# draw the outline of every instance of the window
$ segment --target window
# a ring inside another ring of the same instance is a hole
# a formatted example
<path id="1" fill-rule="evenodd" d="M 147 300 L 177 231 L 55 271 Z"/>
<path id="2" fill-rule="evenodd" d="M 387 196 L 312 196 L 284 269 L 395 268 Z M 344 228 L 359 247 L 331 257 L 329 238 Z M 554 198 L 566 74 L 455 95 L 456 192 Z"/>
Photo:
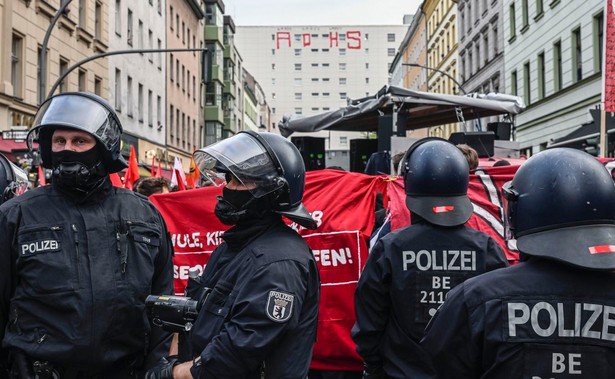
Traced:
<path id="1" fill-rule="evenodd" d="M 115 3 L 115 33 L 119 36 L 121 36 L 121 0 L 116 0 Z"/>
<path id="2" fill-rule="evenodd" d="M 153 49 L 154 48 L 153 43 L 153 34 L 152 30 L 148 30 L 148 47 L 149 49 Z M 152 62 L 153 62 L 153 53 L 150 53 L 149 56 L 149 61 Z"/>
<path id="3" fill-rule="evenodd" d="M 493 43 L 492 51 L 494 52 L 494 56 L 497 56 L 498 52 L 498 30 L 497 23 L 493 23 L 492 26 L 492 45 Z"/>
<path id="4" fill-rule="evenodd" d="M 151 127 L 153 127 L 153 94 L 151 90 L 149 90 L 148 93 L 148 125 Z"/>
<path id="5" fill-rule="evenodd" d="M 528 28 L 529 24 L 528 5 L 528 0 L 521 0 L 522 10 L 522 22 L 521 29 L 522 27 L 522 32 L 526 30 Z"/>
<path id="6" fill-rule="evenodd" d="M 120 70 L 116 68 L 115 71 L 115 98 L 114 100 L 115 104 L 115 108 L 117 111 L 121 111 L 121 97 L 122 93 L 121 86 L 121 70 Z"/>
<path id="7" fill-rule="evenodd" d="M 511 72 L 511 93 L 516 96 L 518 92 L 517 87 L 517 71 L 515 70 Z"/>
<path id="8" fill-rule="evenodd" d="M 163 54 L 158 53 L 157 55 L 156 53 L 157 59 L 157 66 L 160 71 L 161 69 L 161 63 Z M 159 50 L 163 48 L 162 47 L 161 41 L 159 38 L 157 41 L 157 47 Z"/>
<path id="9" fill-rule="evenodd" d="M 480 58 L 480 42 L 481 41 L 477 40 L 475 45 L 476 59 L 477 64 L 476 65 L 477 70 L 479 70 L 481 61 Z"/>
<path id="10" fill-rule="evenodd" d="M 182 43 L 185 44 L 185 35 L 186 37 L 185 28 L 185 23 L 186 22 L 182 21 L 182 28 L 181 32 Z"/>
<path id="11" fill-rule="evenodd" d="M 174 129 L 175 131 L 174 116 L 174 106 L 172 105 L 170 105 L 169 112 L 169 134 L 171 143 L 175 134 Z"/>
<path id="12" fill-rule="evenodd" d="M 319 93 L 317 92 L 312 92 L 311 95 L 313 97 L 318 97 L 319 95 Z"/>
<path id="13" fill-rule="evenodd" d="M 181 79 L 181 87 L 183 92 L 185 92 L 185 67 L 186 66 L 182 65 L 181 74 L 182 74 Z"/>
<path id="14" fill-rule="evenodd" d="M 139 49 L 143 49 L 144 45 L 144 28 L 142 20 L 139 20 L 138 23 L 138 47 Z"/>
<path id="15" fill-rule="evenodd" d="M 529 105 L 531 101 L 531 89 L 530 84 L 531 86 L 530 69 L 530 63 L 526 62 L 523 67 L 524 73 L 523 71 L 524 77 L 523 76 L 524 84 L 524 100 L 526 105 Z"/>
<path id="16" fill-rule="evenodd" d="M 294 78 L 294 85 L 302 85 L 302 78 Z"/>
<path id="17" fill-rule="evenodd" d="M 294 109 L 294 113 L 300 115 L 302 114 L 302 109 L 301 107 L 297 107 L 295 108 Z"/>
<path id="18" fill-rule="evenodd" d="M 544 0 L 535 0 L 536 2 L 536 17 L 538 17 L 542 15 L 544 10 L 543 1 Z"/>
<path id="19" fill-rule="evenodd" d="M 157 109 L 156 107 L 157 113 L 157 124 L 159 128 L 162 127 L 162 116 L 161 112 L 162 108 L 162 101 L 161 96 L 157 96 Z"/>
<path id="20" fill-rule="evenodd" d="M 170 81 L 173 82 L 174 80 L 174 69 L 173 71 L 174 63 L 174 56 L 171 52 L 170 57 L 169 73 Z"/>
<path id="21" fill-rule="evenodd" d="M 59 72 L 59 77 L 63 76 L 67 71 L 69 66 L 69 60 L 63 57 L 60 57 Z M 60 83 L 59 92 L 61 93 L 66 91 L 67 89 L 67 83 L 66 79 Z"/>
<path id="22" fill-rule="evenodd" d="M 133 25 L 133 15 L 132 11 L 128 8 L 127 21 L 127 41 L 128 45 L 132 46 L 133 42 L 133 28 L 132 23 Z"/>
<path id="23" fill-rule="evenodd" d="M 345 100 L 347 97 L 347 93 L 345 92 L 340 92 L 339 95 L 341 100 Z"/>
<path id="24" fill-rule="evenodd" d="M 100 40 L 102 35 L 102 5 L 98 0 L 95 5 L 95 19 L 94 34 L 94 38 L 98 40 Z"/>
<path id="25" fill-rule="evenodd" d="M 86 71 L 82 69 L 79 69 L 78 74 L 78 90 L 81 91 L 86 91 L 86 81 L 87 77 L 86 75 Z"/>
<path id="26" fill-rule="evenodd" d="M 301 49 L 294 49 L 294 55 L 296 56 L 300 56 L 301 54 Z"/>
<path id="27" fill-rule="evenodd" d="M 186 88 L 187 86 L 187 96 L 190 97 L 190 76 L 191 78 L 190 70 L 187 69 L 186 71 L 187 83 Z"/>
<path id="28" fill-rule="evenodd" d="M 513 3 L 512 2 L 509 8 L 509 20 L 510 34 L 509 41 L 515 40 L 514 39 L 516 35 L 516 23 L 515 4 Z"/>
<path id="29" fill-rule="evenodd" d="M 330 93 L 328 92 L 324 92 L 322 93 L 323 97 L 329 97 L 330 95 Z"/>
<path id="30" fill-rule="evenodd" d="M 322 81 L 325 82 L 329 82 L 330 80 L 330 78 L 322 78 Z"/>
<path id="31" fill-rule="evenodd" d="M 339 84 L 342 85 L 346 85 L 347 83 L 347 79 L 345 78 L 339 78 Z"/>
<path id="32" fill-rule="evenodd" d="M 339 51 L 339 55 L 341 56 L 345 56 L 346 54 L 346 49 L 344 48 L 340 48 Z"/>
<path id="33" fill-rule="evenodd" d="M 328 63 L 322 63 L 322 67 L 328 67 L 331 65 Z"/>
<path id="34" fill-rule="evenodd" d="M 346 136 L 340 136 L 339 139 L 339 143 L 340 145 L 344 145 L 344 146 L 348 144 L 348 137 Z"/>
<path id="35" fill-rule="evenodd" d="M 179 60 L 180 59 L 176 58 L 175 63 L 175 69 L 176 83 L 179 88 L 180 85 L 180 67 Z"/>
<path id="36" fill-rule="evenodd" d="M 366 62 L 365 65 L 365 69 L 369 69 L 369 63 Z"/>
<path id="37" fill-rule="evenodd" d="M 133 116 L 133 98 L 132 81 L 132 77 L 128 76 L 127 79 L 127 115 L 132 118 Z"/>
<path id="38" fill-rule="evenodd" d="M 13 96 L 19 98 L 23 98 L 23 76 L 24 70 L 23 47 L 23 36 L 13 33 L 12 37 L 11 56 L 11 84 L 13 88 Z"/>
<path id="39" fill-rule="evenodd" d="M 542 52 L 538 55 L 537 59 L 537 63 L 538 87 L 538 98 L 539 100 L 544 98 L 545 96 L 545 57 L 544 52 Z"/>
<path id="40" fill-rule="evenodd" d="M 141 124 L 144 120 L 144 113 L 143 104 L 144 98 L 143 100 L 144 95 L 143 86 L 140 82 L 138 85 L 138 120 Z"/>
<path id="41" fill-rule="evenodd" d="M 553 60 L 554 68 L 553 66 L 554 74 L 554 91 L 558 91 L 562 89 L 563 82 L 562 69 L 562 56 L 561 41 L 556 41 L 553 46 Z"/>
<path id="42" fill-rule="evenodd" d="M 297 71 L 301 71 L 302 69 L 302 64 L 298 63 L 299 64 L 294 64 L 294 70 Z"/>
<path id="43" fill-rule="evenodd" d="M 302 100 L 302 93 L 294 93 L 294 99 L 297 100 Z"/>
<path id="44" fill-rule="evenodd" d="M 101 96 L 102 94 L 102 78 L 95 76 L 94 81 L 94 93 L 97 95 Z"/>
<path id="45" fill-rule="evenodd" d="M 86 15 L 87 10 L 86 1 L 84 0 L 79 0 L 78 7 L 78 24 L 80 28 L 85 29 L 86 29 L 86 19 L 87 19 Z"/>
<path id="46" fill-rule="evenodd" d="M 393 33 L 388 33 L 387 36 L 387 42 L 395 42 L 396 35 Z"/>
<path id="47" fill-rule="evenodd" d="M 311 81 L 313 82 L 317 82 L 320 80 L 317 78 L 311 78 Z"/>
<path id="48" fill-rule="evenodd" d="M 180 38 L 180 25 L 179 14 L 176 14 L 176 20 L 175 18 L 176 23 L 175 28 L 176 26 L 176 37 Z"/>
<path id="49" fill-rule="evenodd" d="M 484 63 L 486 66 L 489 61 L 489 42 L 488 33 L 489 32 L 485 31 L 483 38 L 484 58 Z"/>
<path id="50" fill-rule="evenodd" d="M 593 42 L 594 64 L 594 72 L 601 72 L 602 61 L 603 51 L 604 31 L 603 24 L 603 14 L 601 11 L 598 15 L 594 16 L 593 25 Z"/>
<path id="51" fill-rule="evenodd" d="M 162 0 L 157 0 L 157 11 L 160 15 L 162 12 Z"/>
<path id="52" fill-rule="evenodd" d="M 387 55 L 391 57 L 396 55 L 396 49 L 394 48 L 388 48 L 387 51 Z"/>
<path id="53" fill-rule="evenodd" d="M 173 6 L 170 6 L 169 11 L 169 20 L 172 20 L 169 22 L 170 30 L 174 30 L 173 25 L 172 19 L 173 20 L 174 11 Z"/>
<path id="54" fill-rule="evenodd" d="M 365 80 L 365 84 L 369 84 L 369 77 L 366 77 Z"/>
<path id="55" fill-rule="evenodd" d="M 468 73 L 467 71 L 468 76 L 466 79 L 470 78 L 473 74 L 473 54 L 471 48 L 471 46 L 468 50 Z"/>
<path id="56" fill-rule="evenodd" d="M 573 82 L 577 82 L 582 80 L 582 54 L 581 35 L 581 31 L 579 27 L 572 32 L 572 46 Z"/>
<path id="57" fill-rule="evenodd" d="M 346 67 L 346 63 L 339 63 L 339 70 L 344 71 L 345 71 L 347 66 Z"/>

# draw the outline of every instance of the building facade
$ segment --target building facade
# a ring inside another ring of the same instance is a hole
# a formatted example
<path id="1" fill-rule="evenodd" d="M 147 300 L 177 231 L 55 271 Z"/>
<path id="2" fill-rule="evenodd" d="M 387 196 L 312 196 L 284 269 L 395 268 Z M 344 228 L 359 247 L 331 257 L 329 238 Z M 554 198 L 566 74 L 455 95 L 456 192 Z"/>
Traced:
<path id="1" fill-rule="evenodd" d="M 601 100 L 601 77 L 603 34 L 604 0 L 585 0 L 582 6 L 576 2 L 553 0 L 505 0 L 503 4 L 505 79 L 506 93 L 523 97 L 527 107 L 524 112 L 515 117 L 515 136 L 524 154 L 529 156 L 547 148 L 552 139 L 563 137 L 591 120 L 589 110 L 599 105 Z"/>
<path id="2" fill-rule="evenodd" d="M 76 0 L 69 4 L 65 13 L 61 15 L 51 32 L 46 51 L 45 86 L 41 91 L 39 63 L 43 41 L 51 20 L 61 7 L 61 0 L 33 1 L 0 0 L 0 130 L 5 131 L 14 130 L 22 133 L 7 134 L 0 138 L 0 152 L 29 171 L 37 164 L 36 159 L 28 152 L 22 137 L 32 125 L 36 111 L 42 99 L 46 98 L 50 89 L 56 85 L 55 93 L 70 91 L 87 91 L 95 93 L 104 98 L 108 98 L 108 59 L 103 58 L 92 61 L 71 71 L 62 82 L 57 82 L 59 78 L 68 71 L 71 66 L 93 55 L 107 52 L 109 44 L 107 28 L 108 20 L 108 0 Z"/>
<path id="3" fill-rule="evenodd" d="M 223 105 L 224 77 L 224 54 L 225 50 L 224 45 L 224 16 L 225 8 L 223 0 L 205 0 L 206 9 L 205 30 L 205 43 L 207 50 L 207 74 L 204 80 L 205 92 L 204 116 L 205 118 L 205 145 L 211 144 L 223 139 L 225 135 L 230 135 L 230 131 L 224 132 L 224 112 Z M 227 62 L 232 62 L 232 57 L 229 57 Z M 229 23 L 227 31 L 230 31 L 231 27 Z M 226 98 L 230 100 L 230 95 Z"/>
<path id="4" fill-rule="evenodd" d="M 242 55 L 245 68 L 257 79 L 266 95 L 271 111 L 271 123 L 274 127 L 285 115 L 295 114 L 306 116 L 322 113 L 346 106 L 348 99 L 357 99 L 372 95 L 388 83 L 388 71 L 407 28 L 403 25 L 362 26 L 358 25 L 332 26 L 238 26 L 235 41 Z M 326 165 L 340 165 L 347 169 L 349 156 L 350 140 L 367 138 L 364 133 L 350 132 L 323 131 L 316 133 L 309 133 L 311 137 L 325 138 L 325 148 L 328 153 Z M 297 132 L 294 136 L 306 135 Z"/>
<path id="5" fill-rule="evenodd" d="M 122 148 L 123 155 L 129 156 L 130 147 L 134 145 L 138 163 L 151 165 L 153 160 L 159 159 L 165 162 L 164 155 L 166 140 L 166 59 L 165 53 L 138 53 L 113 55 L 109 57 L 109 83 L 113 94 L 110 99 L 120 119 L 124 130 Z M 166 0 L 139 1 L 123 0 L 110 0 L 109 9 L 110 16 L 108 29 L 110 51 L 156 49 L 163 49 L 166 45 L 166 15 L 165 8 Z"/>

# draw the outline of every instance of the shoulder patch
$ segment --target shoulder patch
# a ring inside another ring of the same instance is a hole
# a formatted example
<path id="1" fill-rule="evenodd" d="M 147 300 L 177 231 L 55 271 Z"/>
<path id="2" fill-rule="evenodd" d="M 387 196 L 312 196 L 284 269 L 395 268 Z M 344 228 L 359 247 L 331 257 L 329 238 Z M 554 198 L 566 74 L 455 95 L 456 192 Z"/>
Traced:
<path id="1" fill-rule="evenodd" d="M 286 322 L 291 317 L 294 300 L 294 295 L 273 290 L 269 292 L 266 309 L 266 313 L 269 318 L 274 321 L 279 322 Z"/>

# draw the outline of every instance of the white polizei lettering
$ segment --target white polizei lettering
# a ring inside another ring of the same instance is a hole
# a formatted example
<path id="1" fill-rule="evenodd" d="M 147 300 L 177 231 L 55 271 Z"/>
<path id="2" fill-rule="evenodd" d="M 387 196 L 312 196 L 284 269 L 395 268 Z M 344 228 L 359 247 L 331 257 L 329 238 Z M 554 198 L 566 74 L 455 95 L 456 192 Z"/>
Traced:
<path id="1" fill-rule="evenodd" d="M 416 254 L 413 250 L 402 251 L 402 267 L 405 272 L 414 265 L 421 271 L 476 271 L 476 252 L 472 250 L 443 250 L 439 252 L 435 250 L 419 250 Z"/>
<path id="2" fill-rule="evenodd" d="M 615 307 L 605 305 L 604 308 L 603 318 L 602 331 L 602 339 L 605 340 L 615 341 L 615 335 L 609 331 L 609 328 L 615 326 L 615 321 L 611 317 L 615 312 Z"/>
<path id="3" fill-rule="evenodd" d="M 42 251 L 54 250 L 58 249 L 58 241 L 54 240 L 44 240 L 42 241 L 37 241 L 32 243 L 21 245 L 21 251 L 22 255 L 29 253 L 44 252 Z"/>
<path id="4" fill-rule="evenodd" d="M 583 310 L 592 311 L 593 313 L 584 325 L 582 331 L 582 337 L 592 338 L 599 339 L 601 338 L 600 332 L 595 331 L 591 331 L 592 326 L 593 326 L 600 316 L 603 310 L 603 306 L 598 304 L 593 304 L 583 303 Z"/>
<path id="5" fill-rule="evenodd" d="M 558 324 L 558 336 L 565 337 L 580 337 L 581 309 L 581 303 L 575 303 L 574 324 L 574 329 L 565 329 L 565 318 L 564 307 L 562 303 L 557 303 L 557 317 L 559 321 Z"/>
<path id="6" fill-rule="evenodd" d="M 530 309 L 528 305 L 524 303 L 508 303 L 508 316 L 509 336 L 513 337 L 517 337 L 516 328 L 517 325 L 522 325 L 528 322 L 530 315 Z M 518 311 L 522 312 L 518 317 L 517 315 Z"/>
<path id="7" fill-rule="evenodd" d="M 566 359 L 566 355 L 562 353 L 552 353 L 552 361 L 551 372 L 554 374 L 559 374 L 582 375 L 581 362 L 582 354 L 578 353 L 567 353 L 568 362 Z"/>
<path id="8" fill-rule="evenodd" d="M 459 258 L 459 251 L 457 250 L 449 250 L 449 253 L 453 255 L 448 263 L 448 270 L 454 271 L 459 270 L 460 270 L 460 265 L 459 267 L 456 263 Z"/>
<path id="9" fill-rule="evenodd" d="M 555 308 L 550 304 L 546 302 L 539 302 L 532 308 L 531 315 L 531 324 L 534 331 L 538 336 L 544 337 L 548 337 L 552 335 L 555 331 L 557 327 L 557 314 Z M 547 311 L 549 315 L 549 323 L 548 328 L 544 329 L 539 325 L 538 318 L 538 314 L 543 310 Z"/>

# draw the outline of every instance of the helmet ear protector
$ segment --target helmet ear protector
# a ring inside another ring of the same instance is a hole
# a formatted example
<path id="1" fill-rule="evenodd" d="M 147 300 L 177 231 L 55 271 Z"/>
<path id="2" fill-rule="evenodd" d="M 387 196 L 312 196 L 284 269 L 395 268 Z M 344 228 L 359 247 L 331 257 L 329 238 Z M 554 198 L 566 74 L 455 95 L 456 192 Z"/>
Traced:
<path id="1" fill-rule="evenodd" d="M 514 189 L 512 185 L 512 181 L 507 181 L 502 187 L 502 195 L 504 199 L 504 204 L 503 208 L 505 213 L 503 219 L 504 223 L 505 235 L 505 239 L 510 240 L 515 238 L 515 226 L 516 214 L 517 202 L 520 196 L 519 192 Z"/>

